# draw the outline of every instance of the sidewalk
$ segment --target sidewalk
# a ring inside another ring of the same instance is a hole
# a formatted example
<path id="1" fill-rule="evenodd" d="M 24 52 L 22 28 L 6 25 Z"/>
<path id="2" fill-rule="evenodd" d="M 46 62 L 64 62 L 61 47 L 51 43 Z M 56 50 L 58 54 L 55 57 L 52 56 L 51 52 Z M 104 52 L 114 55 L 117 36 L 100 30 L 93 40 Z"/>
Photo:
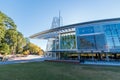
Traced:
<path id="1" fill-rule="evenodd" d="M 26 57 L 16 57 L 10 58 L 6 61 L 0 61 L 0 65 L 9 64 L 22 63 L 35 62 L 39 62 L 47 60 L 49 60 L 54 59 L 50 57 L 46 57 L 35 55 L 29 55 Z"/>
<path id="2" fill-rule="evenodd" d="M 6 64 L 10 64 L 21 63 L 34 62 L 43 61 L 47 58 L 41 57 L 43 56 L 33 55 L 29 55 L 26 57 L 14 57 L 13 54 L 11 58 L 11 55 L 9 55 L 10 59 L 9 57 L 7 61 L 0 61 L 0 65 Z"/>
<path id="3" fill-rule="evenodd" d="M 44 58 L 42 56 L 34 55 L 29 55 L 25 57 L 17 57 L 9 58 L 8 61 L 12 61 L 19 60 L 26 60 L 37 59 Z"/>

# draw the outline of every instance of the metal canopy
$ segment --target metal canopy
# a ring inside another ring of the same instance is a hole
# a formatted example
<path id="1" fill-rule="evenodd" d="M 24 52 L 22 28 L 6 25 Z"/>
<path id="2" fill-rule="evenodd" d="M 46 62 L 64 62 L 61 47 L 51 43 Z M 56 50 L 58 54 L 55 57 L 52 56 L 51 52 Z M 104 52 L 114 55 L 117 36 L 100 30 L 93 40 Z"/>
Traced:
<path id="1" fill-rule="evenodd" d="M 31 36 L 30 36 L 30 38 L 41 38 L 41 39 L 46 39 L 49 38 L 49 36 L 53 37 L 50 35 L 52 33 L 53 36 L 53 33 L 59 33 L 66 30 L 72 29 L 71 30 L 78 26 L 77 25 L 83 26 L 81 25 L 92 24 L 92 23 L 99 23 L 99 22 L 118 21 L 120 20 L 120 18 L 104 19 L 103 20 L 89 21 L 89 22 L 83 22 L 83 23 L 72 24 L 73 25 L 61 26 L 61 27 L 53 28 L 53 29 L 51 29 L 41 32 L 35 34 Z M 49 35 L 49 36 L 48 35 Z"/>

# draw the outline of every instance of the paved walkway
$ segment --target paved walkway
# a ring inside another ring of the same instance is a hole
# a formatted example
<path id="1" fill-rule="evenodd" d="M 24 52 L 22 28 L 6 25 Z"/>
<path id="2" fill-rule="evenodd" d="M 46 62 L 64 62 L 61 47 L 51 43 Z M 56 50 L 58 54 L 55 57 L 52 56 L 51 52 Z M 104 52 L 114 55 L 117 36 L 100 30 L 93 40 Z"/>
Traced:
<path id="1" fill-rule="evenodd" d="M 39 59 L 35 59 L 23 60 L 18 60 L 6 61 L 2 62 L 1 60 L 0 65 L 5 64 L 9 64 L 22 63 L 33 62 L 44 61 L 45 59 L 46 58 L 43 58 Z"/>
<path id="2" fill-rule="evenodd" d="M 12 64 L 19 63 L 23 63 L 34 62 L 38 62 L 43 61 L 47 59 L 47 60 L 51 60 L 53 58 L 47 57 L 43 57 L 35 55 L 30 55 L 26 57 L 18 57 L 12 58 L 7 61 L 0 61 L 0 65 L 7 64 Z"/>

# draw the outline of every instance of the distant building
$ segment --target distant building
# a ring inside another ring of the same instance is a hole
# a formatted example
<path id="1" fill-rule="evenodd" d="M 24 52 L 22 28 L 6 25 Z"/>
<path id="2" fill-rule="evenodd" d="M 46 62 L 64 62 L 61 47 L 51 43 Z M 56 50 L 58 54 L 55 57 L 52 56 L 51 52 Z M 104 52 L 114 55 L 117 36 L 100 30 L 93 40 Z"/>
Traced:
<path id="1" fill-rule="evenodd" d="M 54 23 L 52 24 L 53 26 L 53 28 L 42 32 L 40 32 L 29 37 L 32 38 L 42 39 L 46 39 L 49 41 L 47 45 L 46 53 L 49 55 L 58 59 L 62 59 L 65 57 L 68 59 L 77 59 L 77 55 L 78 57 L 78 59 L 91 60 L 108 60 L 106 61 L 113 60 L 119 60 L 120 58 L 120 18 L 116 18 L 112 19 L 109 19 L 99 20 L 87 22 L 79 23 L 65 26 L 55 27 L 54 28 Z M 58 20 L 58 18 L 53 19 L 57 22 Z"/>

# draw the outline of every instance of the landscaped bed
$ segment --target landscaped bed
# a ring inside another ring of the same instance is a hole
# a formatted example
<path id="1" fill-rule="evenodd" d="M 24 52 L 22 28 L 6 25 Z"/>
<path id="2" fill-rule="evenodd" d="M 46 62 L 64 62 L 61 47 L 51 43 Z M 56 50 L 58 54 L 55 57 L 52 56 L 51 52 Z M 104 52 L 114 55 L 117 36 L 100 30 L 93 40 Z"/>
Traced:
<path id="1" fill-rule="evenodd" d="M 68 63 L 46 62 L 34 62 L 32 63 L 26 63 L 16 64 L 0 65 L 0 80 L 120 80 L 120 67 L 110 66 L 103 66 L 87 65 L 74 64 Z"/>

